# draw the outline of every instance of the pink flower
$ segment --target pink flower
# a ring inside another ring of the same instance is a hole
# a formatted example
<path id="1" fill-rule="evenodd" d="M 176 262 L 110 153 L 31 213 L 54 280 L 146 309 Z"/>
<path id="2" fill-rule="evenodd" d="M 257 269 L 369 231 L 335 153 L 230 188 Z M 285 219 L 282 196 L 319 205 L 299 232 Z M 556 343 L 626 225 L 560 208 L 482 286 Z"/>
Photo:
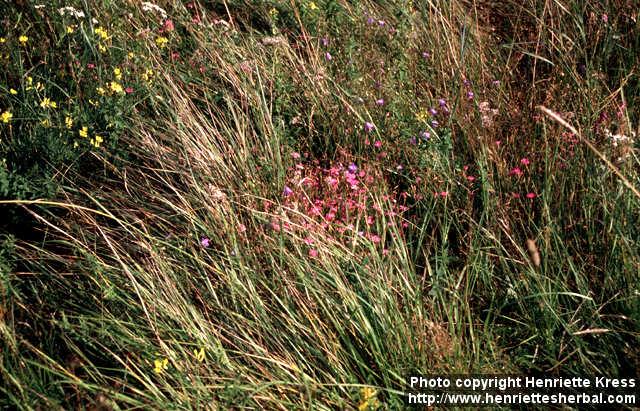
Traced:
<path id="1" fill-rule="evenodd" d="M 132 87 L 126 87 L 125 90 L 126 93 L 129 94 L 133 93 L 134 91 Z"/>
<path id="2" fill-rule="evenodd" d="M 526 166 L 530 164 L 530 160 L 529 159 L 525 157 L 520 160 L 521 164 Z"/>
<path id="3" fill-rule="evenodd" d="M 291 155 L 292 158 L 295 159 L 299 159 L 301 157 L 299 153 L 297 152 L 292 152 Z"/>
<path id="4" fill-rule="evenodd" d="M 310 249 L 309 252 L 309 256 L 313 258 L 316 258 L 318 255 L 318 251 L 315 249 Z"/>
<path id="5" fill-rule="evenodd" d="M 369 122 L 365 122 L 364 127 L 365 131 L 368 132 L 372 132 L 375 127 L 373 123 Z"/>
<path id="6" fill-rule="evenodd" d="M 325 53 L 325 58 L 327 61 L 331 61 L 332 59 L 332 55 L 328 52 Z"/>
<path id="7" fill-rule="evenodd" d="M 380 236 L 376 235 L 378 234 L 374 234 L 370 236 L 370 240 L 374 243 L 379 243 L 381 240 Z"/>
<path id="8" fill-rule="evenodd" d="M 164 23 L 163 28 L 162 30 L 168 32 L 173 31 L 174 29 L 174 25 L 171 19 L 167 19 Z"/>
<path id="9" fill-rule="evenodd" d="M 381 106 L 385 105 L 384 104 L 384 99 L 381 98 L 376 100 L 376 105 Z"/>
<path id="10" fill-rule="evenodd" d="M 205 248 L 208 248 L 210 245 L 210 239 L 206 237 L 201 237 L 200 242 L 201 246 Z"/>
<path id="11" fill-rule="evenodd" d="M 468 176 L 466 177 L 469 182 L 471 182 L 475 181 L 476 177 L 472 176 Z"/>
<path id="12" fill-rule="evenodd" d="M 306 238 L 305 238 L 304 242 L 306 243 L 304 244 L 311 245 L 315 242 L 312 238 L 308 237 Z"/>
<path id="13" fill-rule="evenodd" d="M 380 140 L 376 140 L 378 141 L 375 141 L 374 145 L 376 148 L 380 148 L 382 146 L 382 142 Z"/>
<path id="14" fill-rule="evenodd" d="M 244 233 L 246 230 L 246 226 L 243 224 L 239 224 L 237 228 L 238 233 Z"/>
<path id="15" fill-rule="evenodd" d="M 535 193 L 531 192 L 530 192 L 526 194 L 526 196 L 528 199 L 532 199 L 536 198 L 537 195 Z"/>
<path id="16" fill-rule="evenodd" d="M 509 175 L 514 175 L 518 177 L 523 175 L 523 173 L 519 167 L 514 167 L 509 173 Z"/>

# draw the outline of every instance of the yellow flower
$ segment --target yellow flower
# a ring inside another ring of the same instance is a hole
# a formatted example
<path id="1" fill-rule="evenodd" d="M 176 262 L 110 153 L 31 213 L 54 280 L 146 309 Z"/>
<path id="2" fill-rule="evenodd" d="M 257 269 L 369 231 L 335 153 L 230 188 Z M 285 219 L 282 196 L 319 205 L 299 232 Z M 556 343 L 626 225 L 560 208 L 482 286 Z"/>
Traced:
<path id="1" fill-rule="evenodd" d="M 365 387 L 361 389 L 362 402 L 359 404 L 358 409 L 360 411 L 364 411 L 368 409 L 377 409 L 380 404 L 376 397 L 377 391 L 370 387 Z"/>
<path id="2" fill-rule="evenodd" d="M 157 46 L 161 48 L 165 47 L 169 40 L 165 37 L 161 36 L 161 37 L 156 38 L 155 43 L 156 41 Z"/>
<path id="3" fill-rule="evenodd" d="M 99 95 L 104 95 L 106 92 L 104 88 L 102 87 L 97 87 L 96 90 Z"/>
<path id="4" fill-rule="evenodd" d="M 101 44 L 98 45 L 98 49 L 101 53 L 105 53 L 107 50 L 106 46 L 105 46 Z"/>
<path id="5" fill-rule="evenodd" d="M 79 132 L 80 137 L 86 138 L 88 135 L 88 128 L 85 126 L 83 126 Z"/>
<path id="6" fill-rule="evenodd" d="M 28 42 L 29 38 L 25 35 L 21 35 L 18 39 L 19 42 L 23 45 L 24 45 Z"/>
<path id="7" fill-rule="evenodd" d="M 200 350 L 194 350 L 193 352 L 196 358 L 199 362 L 203 362 L 205 358 L 205 350 L 202 346 Z"/>
<path id="8" fill-rule="evenodd" d="M 278 10 L 275 8 L 271 8 L 269 11 L 270 16 L 273 16 L 271 17 L 276 18 L 278 15 Z"/>
<path id="9" fill-rule="evenodd" d="M 103 139 L 101 136 L 97 135 L 96 134 L 95 138 L 90 140 L 90 145 L 91 143 L 94 147 L 98 148 L 103 141 Z"/>
<path id="10" fill-rule="evenodd" d="M 42 108 L 50 108 L 54 109 L 57 108 L 57 103 L 53 101 L 52 101 L 47 97 L 46 97 L 41 101 L 40 106 Z"/>
<path id="11" fill-rule="evenodd" d="M 152 69 L 148 69 L 142 74 L 142 78 L 146 81 L 149 82 L 151 79 L 154 73 Z"/>
<path id="12" fill-rule="evenodd" d="M 157 374 L 161 374 L 164 370 L 168 369 L 168 359 L 164 358 L 165 359 L 158 359 L 154 360 L 154 370 Z"/>
<path id="13" fill-rule="evenodd" d="M 73 33 L 74 31 L 74 27 L 72 26 L 67 26 L 66 29 L 66 33 L 69 34 Z"/>
<path id="14" fill-rule="evenodd" d="M 128 52 L 127 56 L 129 59 L 133 59 L 135 56 L 136 55 L 132 52 Z"/>
<path id="15" fill-rule="evenodd" d="M 27 76 L 26 81 L 27 79 L 27 85 L 31 86 L 33 82 L 33 78 L 31 76 Z"/>
<path id="16" fill-rule="evenodd" d="M 74 141 L 74 143 L 73 147 L 76 148 L 80 145 L 79 144 L 77 141 Z"/>
<path id="17" fill-rule="evenodd" d="M 317 10 L 318 8 L 318 7 L 315 2 L 311 1 L 309 4 L 309 9 L 312 10 Z"/>
<path id="18" fill-rule="evenodd" d="M 109 86 L 112 91 L 116 93 L 123 93 L 124 91 L 123 87 L 118 83 L 113 81 L 112 81 Z"/>
<path id="19" fill-rule="evenodd" d="M 4 44 L 6 42 L 6 38 L 2 37 L 0 37 L 0 44 Z"/>
<path id="20" fill-rule="evenodd" d="M 73 125 L 73 120 L 70 116 L 66 116 L 65 119 L 65 125 L 67 129 L 71 129 Z"/>
<path id="21" fill-rule="evenodd" d="M 0 121 L 2 121 L 4 123 L 9 123 L 12 119 L 13 115 L 12 113 L 8 111 L 4 111 L 0 116 Z"/>
<path id="22" fill-rule="evenodd" d="M 43 120 L 40 123 L 43 127 L 48 128 L 50 127 L 51 123 L 49 119 L 48 118 Z"/>
<path id="23" fill-rule="evenodd" d="M 415 115 L 416 119 L 421 122 L 426 122 L 429 117 L 429 114 L 427 110 L 423 108 L 422 109 L 418 111 Z"/>
<path id="24" fill-rule="evenodd" d="M 11 95 L 17 95 L 18 93 L 15 89 L 11 88 L 9 91 Z"/>
<path id="25" fill-rule="evenodd" d="M 102 40 L 107 40 L 109 36 L 107 30 L 100 26 L 99 26 L 94 29 L 94 33 L 99 36 Z"/>
<path id="26" fill-rule="evenodd" d="M 117 80 L 121 80 L 122 76 L 122 73 L 120 68 L 116 67 L 115 69 L 114 67 L 114 73 L 115 77 Z"/>

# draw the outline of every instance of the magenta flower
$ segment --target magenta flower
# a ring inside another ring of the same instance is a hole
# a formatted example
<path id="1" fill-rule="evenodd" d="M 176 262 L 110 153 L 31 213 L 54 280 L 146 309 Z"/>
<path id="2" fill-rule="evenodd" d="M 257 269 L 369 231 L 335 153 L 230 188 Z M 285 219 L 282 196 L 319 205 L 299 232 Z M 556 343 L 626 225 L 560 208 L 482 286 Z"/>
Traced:
<path id="1" fill-rule="evenodd" d="M 200 242 L 201 246 L 205 248 L 208 248 L 210 245 L 210 239 L 206 237 L 201 237 Z"/>
<path id="2" fill-rule="evenodd" d="M 293 194 L 293 190 L 287 186 L 285 186 L 283 190 L 283 195 L 286 197 L 291 196 L 289 195 Z"/>
<path id="3" fill-rule="evenodd" d="M 423 131 L 420 135 L 422 139 L 426 141 L 430 139 L 430 137 L 431 137 L 429 132 L 425 131 Z"/>
<path id="4" fill-rule="evenodd" d="M 365 122 L 364 127 L 365 131 L 368 132 L 372 132 L 375 127 L 373 123 L 369 122 Z"/>
<path id="5" fill-rule="evenodd" d="M 523 173 L 519 167 L 514 167 L 509 173 L 509 175 L 514 175 L 518 177 L 523 175 Z"/>
<path id="6" fill-rule="evenodd" d="M 525 165 L 526 166 L 530 164 L 530 160 L 529 159 L 525 157 L 520 160 L 521 164 Z"/>
<path id="7" fill-rule="evenodd" d="M 385 105 L 384 104 L 384 99 L 381 98 L 376 100 L 376 105 L 381 106 Z"/>
<path id="8" fill-rule="evenodd" d="M 382 146 L 382 142 L 379 140 L 377 140 L 376 142 L 375 140 L 374 147 L 379 148 Z"/>
<path id="9" fill-rule="evenodd" d="M 537 195 L 535 193 L 531 192 L 530 192 L 526 194 L 526 196 L 528 199 L 532 199 L 536 198 Z"/>
<path id="10" fill-rule="evenodd" d="M 328 52 L 325 53 L 325 58 L 327 61 L 331 61 L 332 59 L 332 55 Z"/>

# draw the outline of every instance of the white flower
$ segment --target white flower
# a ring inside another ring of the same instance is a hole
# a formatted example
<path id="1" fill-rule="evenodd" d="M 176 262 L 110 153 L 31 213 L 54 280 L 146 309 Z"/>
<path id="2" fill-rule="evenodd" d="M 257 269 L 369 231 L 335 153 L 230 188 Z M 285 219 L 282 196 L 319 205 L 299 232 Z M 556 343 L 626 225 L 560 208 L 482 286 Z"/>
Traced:
<path id="1" fill-rule="evenodd" d="M 63 7 L 59 9 L 58 10 L 59 14 L 62 16 L 69 14 L 75 17 L 76 18 L 84 18 L 85 16 L 84 12 L 69 6 L 65 7 Z"/>
<path id="2" fill-rule="evenodd" d="M 159 13 L 162 17 L 163 19 L 167 17 L 167 14 L 165 10 L 158 6 L 150 2 L 142 2 L 142 10 L 145 11 L 150 11 Z"/>

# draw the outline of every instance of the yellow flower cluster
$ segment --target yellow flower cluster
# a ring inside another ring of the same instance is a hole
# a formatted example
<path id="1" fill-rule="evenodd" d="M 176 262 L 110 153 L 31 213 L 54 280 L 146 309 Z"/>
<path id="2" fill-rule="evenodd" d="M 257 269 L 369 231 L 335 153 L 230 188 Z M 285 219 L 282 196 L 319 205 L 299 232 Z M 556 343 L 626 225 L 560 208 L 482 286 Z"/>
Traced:
<path id="1" fill-rule="evenodd" d="M 165 37 L 161 36 L 157 38 L 156 39 L 155 41 L 158 47 L 163 48 L 166 46 L 169 40 Z"/>
<path id="2" fill-rule="evenodd" d="M 422 107 L 415 115 L 416 119 L 421 122 L 426 122 L 429 117 L 429 114 L 427 110 L 423 108 Z"/>
<path id="3" fill-rule="evenodd" d="M 94 147 L 98 148 L 103 141 L 104 141 L 102 137 L 100 135 L 96 135 L 93 139 L 90 140 L 90 145 L 91 143 Z"/>
<path id="4" fill-rule="evenodd" d="M 12 120 L 13 116 L 13 115 L 9 110 L 5 111 L 0 115 L 0 121 L 2 121 L 4 123 L 8 123 Z"/>
<path id="5" fill-rule="evenodd" d="M 57 104 L 55 101 L 51 101 L 48 97 L 46 97 L 41 101 L 40 106 L 41 108 L 46 109 L 48 108 L 55 109 L 57 108 Z"/>
<path id="6" fill-rule="evenodd" d="M 365 387 L 361 389 L 362 402 L 359 404 L 358 409 L 359 411 L 363 411 L 371 409 L 376 410 L 380 405 L 380 404 L 376 397 L 377 391 L 370 387 Z"/>
<path id="7" fill-rule="evenodd" d="M 154 360 L 154 370 L 157 374 L 161 374 L 164 370 L 168 369 L 168 359 L 164 358 L 162 359 L 158 359 Z"/>
<path id="8" fill-rule="evenodd" d="M 18 40 L 21 45 L 25 45 L 28 41 L 29 39 L 26 35 L 23 35 L 19 36 Z"/>
<path id="9" fill-rule="evenodd" d="M 94 32 L 100 39 L 104 41 L 108 40 L 109 37 L 108 32 L 107 30 L 100 26 L 99 26 L 94 29 Z"/>

